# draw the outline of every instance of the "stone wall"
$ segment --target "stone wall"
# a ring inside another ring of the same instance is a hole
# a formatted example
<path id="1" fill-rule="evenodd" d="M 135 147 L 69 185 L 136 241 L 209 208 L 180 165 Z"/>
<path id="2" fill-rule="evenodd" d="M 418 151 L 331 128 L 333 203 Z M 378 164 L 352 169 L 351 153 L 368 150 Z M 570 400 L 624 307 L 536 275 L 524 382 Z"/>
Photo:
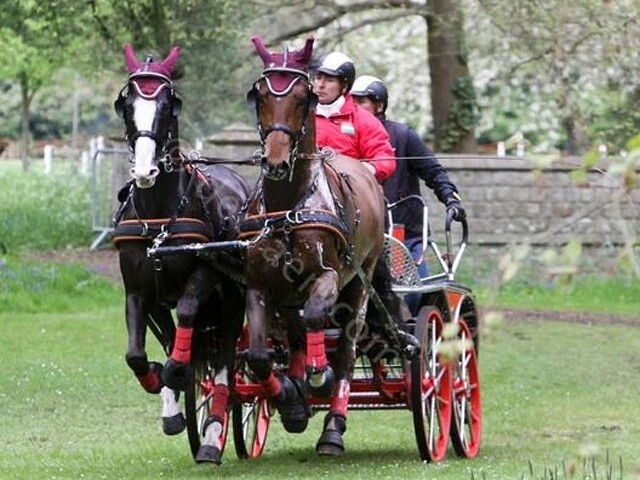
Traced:
<path id="1" fill-rule="evenodd" d="M 593 171 L 577 181 L 574 173 L 579 160 L 563 159 L 552 162 L 550 166 L 538 169 L 531 159 L 516 157 L 485 157 L 440 155 L 439 158 L 460 190 L 469 217 L 470 243 L 482 246 L 496 246 L 526 241 L 531 244 L 543 246 L 563 244 L 576 237 L 587 247 L 606 247 L 623 245 L 627 239 L 640 233 L 640 187 L 636 186 L 629 194 L 625 194 L 618 181 L 605 173 Z M 442 215 L 442 207 L 425 186 L 425 195 L 430 201 L 433 212 L 430 223 L 435 232 L 438 228 L 436 219 Z"/>

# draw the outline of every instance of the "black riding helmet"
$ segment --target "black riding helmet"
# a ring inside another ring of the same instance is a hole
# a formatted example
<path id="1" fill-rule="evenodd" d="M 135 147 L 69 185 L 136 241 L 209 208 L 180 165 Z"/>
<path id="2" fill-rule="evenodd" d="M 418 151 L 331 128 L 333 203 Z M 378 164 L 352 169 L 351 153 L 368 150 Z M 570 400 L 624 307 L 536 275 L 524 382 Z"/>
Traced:
<path id="1" fill-rule="evenodd" d="M 382 80 L 376 77 L 368 75 L 362 75 L 355 80 L 351 91 L 351 96 L 364 97 L 370 97 L 375 102 L 382 102 L 383 106 L 383 110 L 382 113 L 385 113 L 388 105 L 388 91 Z"/>
<path id="2" fill-rule="evenodd" d="M 331 76 L 339 77 L 346 87 L 346 92 L 350 91 L 355 79 L 356 74 L 355 65 L 351 58 L 340 52 L 331 52 L 322 59 L 319 65 L 315 70 Z"/>

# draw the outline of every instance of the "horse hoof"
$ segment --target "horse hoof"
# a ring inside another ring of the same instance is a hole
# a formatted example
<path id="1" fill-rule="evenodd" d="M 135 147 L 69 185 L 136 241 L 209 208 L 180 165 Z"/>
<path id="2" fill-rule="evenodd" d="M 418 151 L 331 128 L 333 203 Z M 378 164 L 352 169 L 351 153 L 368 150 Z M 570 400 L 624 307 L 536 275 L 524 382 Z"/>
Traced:
<path id="1" fill-rule="evenodd" d="M 285 376 L 281 378 L 284 399 L 276 405 L 281 417 L 282 424 L 287 432 L 292 433 L 301 433 L 305 431 L 308 425 L 308 421 L 310 416 L 310 410 L 306 403 L 301 387 L 297 381 Z"/>
<path id="2" fill-rule="evenodd" d="M 169 358 L 162 369 L 161 376 L 163 384 L 173 390 L 178 390 L 185 391 L 188 385 L 190 378 L 190 366 L 187 364 L 179 362 L 171 358 Z"/>
<path id="3" fill-rule="evenodd" d="M 199 449 L 195 459 L 196 463 L 213 463 L 220 466 L 221 462 L 222 453 L 220 449 L 214 446 L 208 445 L 201 445 Z"/>
<path id="4" fill-rule="evenodd" d="M 162 426 L 164 434 L 170 436 L 176 435 L 182 432 L 186 427 L 186 419 L 182 413 L 179 413 L 170 417 L 162 417 Z"/>
<path id="5" fill-rule="evenodd" d="M 310 395 L 317 398 L 327 399 L 327 398 L 331 397 L 333 390 L 335 382 L 335 373 L 331 367 L 327 366 L 326 370 L 323 372 L 324 376 L 324 381 L 318 385 L 314 385 L 313 378 L 314 374 L 307 375 L 307 388 Z M 321 374 L 315 374 L 319 376 Z"/>
<path id="6" fill-rule="evenodd" d="M 316 450 L 319 455 L 326 456 L 341 456 L 344 452 L 344 443 L 342 439 L 342 434 L 336 430 L 324 430 L 316 445 Z"/>

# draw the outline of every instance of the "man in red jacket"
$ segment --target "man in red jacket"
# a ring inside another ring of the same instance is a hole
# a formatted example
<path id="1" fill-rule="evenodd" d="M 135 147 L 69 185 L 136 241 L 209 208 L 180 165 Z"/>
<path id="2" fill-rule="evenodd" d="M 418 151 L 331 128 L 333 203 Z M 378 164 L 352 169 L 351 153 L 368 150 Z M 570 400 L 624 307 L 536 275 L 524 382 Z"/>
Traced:
<path id="1" fill-rule="evenodd" d="M 395 171 L 395 156 L 388 134 L 382 124 L 369 112 L 355 104 L 349 92 L 356 77 L 355 65 L 349 57 L 339 52 L 332 52 L 325 56 L 315 70 L 314 79 L 314 90 L 318 98 L 316 109 L 316 142 L 320 148 L 329 147 L 338 153 L 352 157 L 361 161 L 373 172 L 377 180 L 381 182 L 390 176 Z"/>

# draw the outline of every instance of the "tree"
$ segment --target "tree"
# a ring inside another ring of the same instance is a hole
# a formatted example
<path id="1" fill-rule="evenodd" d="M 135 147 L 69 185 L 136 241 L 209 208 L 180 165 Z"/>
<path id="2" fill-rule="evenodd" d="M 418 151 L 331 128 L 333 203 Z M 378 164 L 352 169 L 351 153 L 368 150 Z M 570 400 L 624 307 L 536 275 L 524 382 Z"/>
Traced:
<path id="1" fill-rule="evenodd" d="M 264 16 L 257 22 L 257 30 L 265 32 L 266 42 L 271 45 L 278 45 L 282 42 L 313 32 L 324 33 L 318 42 L 320 49 L 343 42 L 346 37 L 360 35 L 364 29 L 374 24 L 388 24 L 392 22 L 417 16 L 427 23 L 425 47 L 431 81 L 431 103 L 433 110 L 434 143 L 440 151 L 461 152 L 475 152 L 475 127 L 478 117 L 477 103 L 473 83 L 468 64 L 465 44 L 463 7 L 459 3 L 445 0 L 416 1 L 408 0 L 367 0 L 348 2 L 333 0 L 310 2 L 302 0 L 291 2 L 289 7 L 276 6 L 276 2 L 263 1 L 259 3 L 267 10 L 278 13 Z M 285 21 L 295 15 L 297 22 Z"/>
<path id="2" fill-rule="evenodd" d="M 122 45 L 129 41 L 139 53 L 151 53 L 158 57 L 164 56 L 174 44 L 181 46 L 181 55 L 178 67 L 179 89 L 184 101 L 182 123 L 192 138 L 203 138 L 212 132 L 207 129 L 224 126 L 226 122 L 245 113 L 243 99 L 246 88 L 236 77 L 235 73 L 247 57 L 241 54 L 242 50 L 250 50 L 240 40 L 247 37 L 246 26 L 253 13 L 249 5 L 239 8 L 234 0 L 183 0 L 179 2 L 168 0 L 142 0 L 135 2 L 127 0 L 91 0 L 90 5 L 91 15 L 101 37 L 109 67 L 120 65 L 114 69 L 125 72 L 122 57 Z"/>
<path id="3" fill-rule="evenodd" d="M 3 4 L 0 25 L 0 41 L 4 47 L 0 51 L 0 73 L 3 77 L 11 79 L 19 85 L 21 100 L 20 118 L 21 130 L 20 154 L 24 171 L 30 168 L 28 158 L 30 134 L 29 128 L 30 108 L 34 97 L 41 88 L 65 62 L 69 58 L 73 59 L 72 45 L 78 45 L 79 32 L 82 25 L 82 20 L 73 1 L 48 2 L 9 0 Z"/>
<path id="4" fill-rule="evenodd" d="M 489 86 L 505 100 L 515 90 L 525 93 L 527 98 L 520 110 L 530 110 L 527 124 L 533 125 L 541 118 L 548 118 L 547 111 L 551 110 L 555 125 L 546 122 L 540 127 L 547 132 L 559 129 L 565 150 L 573 154 L 585 152 L 592 140 L 588 136 L 588 124 L 594 120 L 593 111 L 601 111 L 602 98 L 612 98 L 607 92 L 613 89 L 633 98 L 633 88 L 640 73 L 638 66 L 638 5 L 632 0 L 609 1 L 595 0 L 533 2 L 524 0 L 489 0 L 478 3 L 476 13 L 491 22 L 483 29 L 486 33 L 478 47 L 478 53 L 493 65 L 494 76 Z"/>

